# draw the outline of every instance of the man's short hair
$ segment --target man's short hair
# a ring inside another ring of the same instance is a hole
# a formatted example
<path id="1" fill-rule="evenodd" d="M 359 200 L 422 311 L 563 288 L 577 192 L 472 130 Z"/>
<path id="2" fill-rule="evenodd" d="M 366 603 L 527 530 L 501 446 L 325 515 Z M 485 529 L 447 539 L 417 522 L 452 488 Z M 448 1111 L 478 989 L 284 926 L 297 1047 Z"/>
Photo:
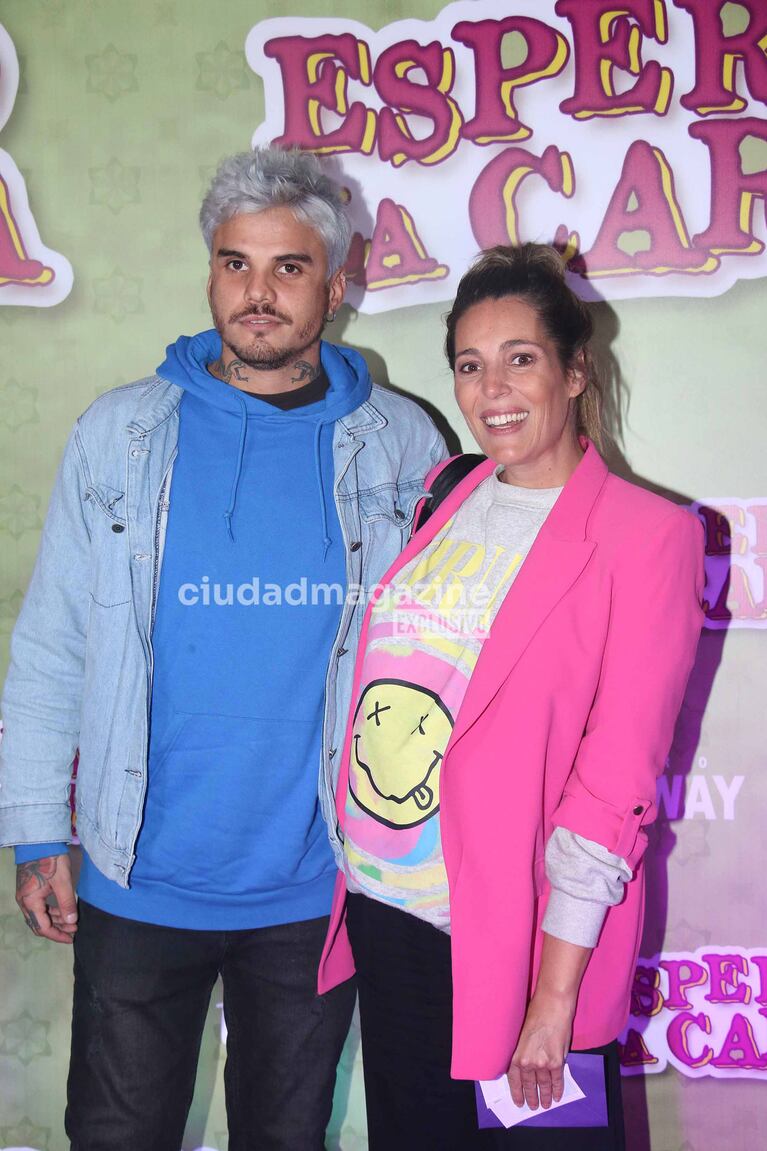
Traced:
<path id="1" fill-rule="evenodd" d="M 199 220 L 207 248 L 212 251 L 213 235 L 219 226 L 239 213 L 257 213 L 274 207 L 288 207 L 299 221 L 313 228 L 318 234 L 326 249 L 329 278 L 342 266 L 346 259 L 351 239 L 351 225 L 345 208 L 348 196 L 338 183 L 324 172 L 320 161 L 314 154 L 296 149 L 287 150 L 275 147 L 263 147 L 229 157 L 220 164 L 202 204 Z"/>

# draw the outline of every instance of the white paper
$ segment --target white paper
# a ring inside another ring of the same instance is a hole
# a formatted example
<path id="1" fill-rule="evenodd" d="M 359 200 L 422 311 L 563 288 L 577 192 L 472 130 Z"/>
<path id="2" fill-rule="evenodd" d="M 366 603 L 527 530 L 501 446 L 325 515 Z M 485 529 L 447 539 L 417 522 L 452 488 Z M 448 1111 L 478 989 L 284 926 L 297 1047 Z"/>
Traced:
<path id="1" fill-rule="evenodd" d="M 534 1116 L 540 1115 L 543 1109 L 539 1106 L 536 1110 L 532 1110 L 525 1102 L 522 1107 L 517 1107 L 513 1101 L 507 1077 L 503 1074 L 498 1079 L 480 1082 L 480 1086 L 486 1105 L 498 1118 L 506 1128 L 512 1127 Z M 574 1079 L 568 1065 L 564 1065 L 564 1089 L 562 1097 L 558 1102 L 552 1101 L 551 1106 L 545 1110 L 550 1111 L 585 1097 L 585 1094 Z"/>

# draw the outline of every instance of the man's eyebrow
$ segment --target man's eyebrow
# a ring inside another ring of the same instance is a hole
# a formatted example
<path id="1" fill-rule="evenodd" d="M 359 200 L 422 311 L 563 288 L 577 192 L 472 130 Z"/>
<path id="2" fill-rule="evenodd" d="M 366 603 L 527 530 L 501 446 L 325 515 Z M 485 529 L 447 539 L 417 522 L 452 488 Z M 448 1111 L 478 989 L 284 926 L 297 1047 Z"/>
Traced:
<path id="1" fill-rule="evenodd" d="M 302 253 L 286 253 L 274 257 L 274 263 L 280 263 L 287 262 L 302 263 L 310 265 L 313 264 L 313 259 L 309 253 Z"/>
<path id="2" fill-rule="evenodd" d="M 291 252 L 279 254 L 273 257 L 273 262 L 277 264 L 288 262 L 300 263 L 307 265 L 312 265 L 314 261 L 312 257 L 309 253 L 301 252 L 292 253 Z M 219 248 L 216 252 L 216 258 L 248 260 L 248 256 L 244 253 L 235 249 Z"/>

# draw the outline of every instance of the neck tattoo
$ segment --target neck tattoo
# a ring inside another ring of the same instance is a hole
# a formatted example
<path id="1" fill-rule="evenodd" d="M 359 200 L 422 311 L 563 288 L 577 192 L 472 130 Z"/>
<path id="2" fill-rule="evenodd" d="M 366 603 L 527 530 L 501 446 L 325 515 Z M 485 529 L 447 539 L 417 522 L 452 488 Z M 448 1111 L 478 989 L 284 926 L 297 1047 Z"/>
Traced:
<path id="1" fill-rule="evenodd" d="M 290 382 L 294 384 L 304 385 L 310 382 L 317 378 L 320 373 L 320 364 L 314 365 L 304 360 L 298 360 L 292 366 L 293 373 Z"/>
<path id="2" fill-rule="evenodd" d="M 255 385 L 254 374 L 258 379 L 258 374 L 243 360 L 235 357 L 227 362 L 222 354 L 218 359 L 208 365 L 208 369 L 214 376 L 235 387 L 246 385 L 245 390 L 253 390 L 256 394 L 260 389 Z M 289 382 L 283 386 L 287 389 L 303 386 L 317 379 L 321 373 L 321 368 L 319 364 L 313 365 L 308 361 L 299 358 L 288 369 L 291 373 Z"/>
<path id="3" fill-rule="evenodd" d="M 236 358 L 226 364 L 223 355 L 210 365 L 210 371 L 227 383 L 232 383 L 232 377 L 239 382 L 247 382 L 249 378 L 247 365 L 241 360 Z"/>

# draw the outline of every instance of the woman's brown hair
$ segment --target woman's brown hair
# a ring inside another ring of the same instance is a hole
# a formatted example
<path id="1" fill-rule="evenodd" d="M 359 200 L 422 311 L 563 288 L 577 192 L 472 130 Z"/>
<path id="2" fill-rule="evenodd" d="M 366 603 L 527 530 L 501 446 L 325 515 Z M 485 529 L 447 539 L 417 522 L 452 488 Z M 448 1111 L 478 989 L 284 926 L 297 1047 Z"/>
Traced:
<path id="1" fill-rule="evenodd" d="M 556 249 L 544 244 L 526 243 L 516 247 L 499 245 L 481 253 L 461 279 L 453 305 L 446 319 L 445 352 L 452 371 L 455 363 L 455 332 L 458 321 L 469 308 L 486 300 L 514 297 L 521 299 L 536 311 L 546 333 L 555 345 L 563 371 L 574 369 L 586 377 L 586 386 L 575 402 L 578 432 L 587 436 L 599 450 L 605 450 L 602 420 L 602 384 L 588 345 L 593 333 L 593 321 L 586 305 L 566 283 L 564 263 Z"/>

